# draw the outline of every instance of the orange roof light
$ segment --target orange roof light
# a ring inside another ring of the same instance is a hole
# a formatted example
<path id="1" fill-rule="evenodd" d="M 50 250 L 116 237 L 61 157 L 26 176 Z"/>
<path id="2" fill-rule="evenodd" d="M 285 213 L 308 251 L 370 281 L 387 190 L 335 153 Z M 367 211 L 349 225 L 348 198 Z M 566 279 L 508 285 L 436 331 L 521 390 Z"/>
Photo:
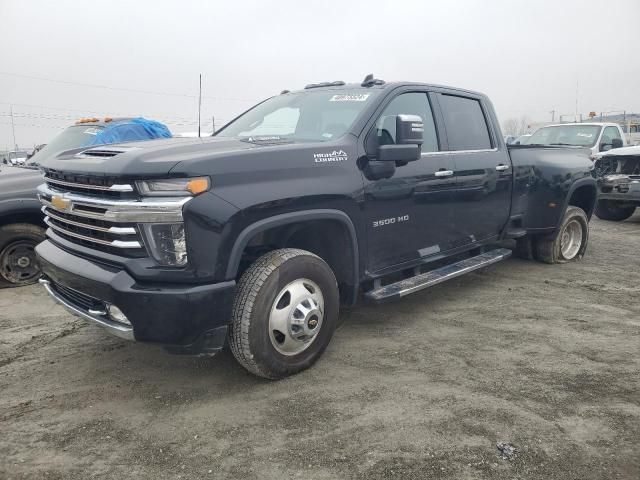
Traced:
<path id="1" fill-rule="evenodd" d="M 77 123 L 75 124 L 94 123 L 99 122 L 99 119 L 97 118 L 82 118 L 74 123 Z"/>

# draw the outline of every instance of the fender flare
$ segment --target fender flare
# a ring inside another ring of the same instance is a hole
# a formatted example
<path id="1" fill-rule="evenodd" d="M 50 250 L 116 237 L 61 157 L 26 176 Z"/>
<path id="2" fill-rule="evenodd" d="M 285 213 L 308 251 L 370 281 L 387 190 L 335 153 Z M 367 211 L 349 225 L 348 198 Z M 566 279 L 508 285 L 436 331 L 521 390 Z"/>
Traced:
<path id="1" fill-rule="evenodd" d="M 579 188 L 585 186 L 592 186 L 595 193 L 593 208 L 589 212 L 585 212 L 587 215 L 588 219 L 590 219 L 593 213 L 597 199 L 598 192 L 597 187 L 597 183 L 595 179 L 591 177 L 585 177 L 574 182 L 571 186 L 565 198 L 561 216 L 555 228 L 554 233 L 557 232 L 564 218 L 564 214 L 569 206 L 569 202 L 574 192 Z"/>
<path id="2" fill-rule="evenodd" d="M 359 251 L 356 230 L 351 218 L 344 212 L 340 210 L 328 209 L 315 209 L 311 210 L 299 211 L 281 214 L 265 218 L 249 225 L 241 231 L 236 240 L 231 251 L 227 265 L 226 278 L 235 278 L 238 271 L 243 251 L 249 242 L 255 235 L 272 228 L 294 223 L 301 221 L 320 220 L 332 220 L 340 222 L 344 226 L 345 226 L 350 237 L 353 261 L 353 285 L 357 290 L 359 282 Z"/>
<path id="3" fill-rule="evenodd" d="M 41 215 L 43 219 L 45 217 L 41 212 L 42 205 L 39 200 L 32 198 L 12 198 L 12 199 L 0 201 L 0 224 L 3 224 L 2 217 L 24 214 L 36 214 Z"/>

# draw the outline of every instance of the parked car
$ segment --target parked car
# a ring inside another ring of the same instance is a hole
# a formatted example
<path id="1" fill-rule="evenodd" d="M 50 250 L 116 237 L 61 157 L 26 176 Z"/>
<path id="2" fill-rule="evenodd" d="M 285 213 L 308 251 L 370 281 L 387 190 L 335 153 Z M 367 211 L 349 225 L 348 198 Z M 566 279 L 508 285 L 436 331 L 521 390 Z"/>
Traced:
<path id="1" fill-rule="evenodd" d="M 513 143 L 515 145 L 523 145 L 528 143 L 529 139 L 531 136 L 531 134 L 524 134 L 519 136 L 518 136 Z"/>
<path id="2" fill-rule="evenodd" d="M 29 155 L 27 151 L 9 151 L 6 156 L 4 163 L 13 166 L 20 165 L 24 164 L 27 159 Z"/>
<path id="3" fill-rule="evenodd" d="M 154 138 L 170 135 L 168 129 L 163 125 L 153 121 L 122 118 L 101 120 L 95 119 L 83 119 L 73 126 L 67 128 L 34 155 L 16 168 L 11 167 L 0 170 L 0 286 L 18 286 L 35 282 L 40 277 L 40 267 L 35 256 L 34 247 L 44 239 L 45 224 L 36 192 L 36 187 L 44 181 L 38 167 L 40 163 L 49 156 L 53 156 L 61 151 L 79 147 L 84 148 L 88 145 Z"/>
<path id="4" fill-rule="evenodd" d="M 598 187 L 598 201 L 595 212 L 597 217 L 604 220 L 621 221 L 631 217 L 640 205 L 640 145 L 616 149 L 600 154 L 596 158 L 593 171 Z"/>
<path id="5" fill-rule="evenodd" d="M 613 123 L 599 123 L 592 122 L 588 123 L 569 123 L 550 125 L 542 127 L 535 131 L 527 141 L 527 144 L 541 146 L 548 145 L 585 147 L 591 149 L 591 154 L 594 155 L 600 152 L 622 147 L 627 145 L 626 137 L 620 125 Z"/>
<path id="6" fill-rule="evenodd" d="M 588 245 L 588 224 L 597 194 L 587 149 L 519 146 L 506 149 L 491 102 L 485 95 L 460 89 L 415 83 L 387 83 L 368 75 L 362 83 L 326 82 L 274 96 L 249 110 L 208 138 L 112 146 L 61 154 L 44 162 L 45 182 L 38 191 L 45 210 L 48 239 L 36 248 L 44 273 L 41 283 L 55 300 L 81 317 L 125 339 L 161 344 L 174 353 L 210 355 L 220 351 L 228 340 L 235 358 L 250 372 L 273 380 L 309 368 L 323 354 L 337 326 L 340 305 L 393 300 L 509 257 L 511 250 L 495 246 L 498 241 L 517 238 L 517 254 L 549 263 L 563 263 L 582 258 Z"/>

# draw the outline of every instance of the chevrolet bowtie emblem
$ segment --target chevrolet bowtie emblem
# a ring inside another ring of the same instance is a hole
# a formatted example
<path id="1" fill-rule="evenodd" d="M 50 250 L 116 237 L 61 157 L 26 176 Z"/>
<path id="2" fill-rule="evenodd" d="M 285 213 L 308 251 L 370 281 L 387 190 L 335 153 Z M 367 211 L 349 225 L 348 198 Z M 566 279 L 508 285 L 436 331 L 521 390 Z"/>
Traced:
<path id="1" fill-rule="evenodd" d="M 53 207 L 59 210 L 65 211 L 69 210 L 71 205 L 71 201 L 60 196 L 54 195 L 53 195 L 51 199 L 51 203 Z"/>

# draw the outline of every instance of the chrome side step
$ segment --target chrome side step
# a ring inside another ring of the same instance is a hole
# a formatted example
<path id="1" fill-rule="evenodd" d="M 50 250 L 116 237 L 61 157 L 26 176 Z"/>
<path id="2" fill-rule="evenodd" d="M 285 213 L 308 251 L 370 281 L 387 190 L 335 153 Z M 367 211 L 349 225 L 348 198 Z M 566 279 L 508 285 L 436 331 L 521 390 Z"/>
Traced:
<path id="1" fill-rule="evenodd" d="M 511 256 L 511 250 L 502 248 L 498 248 L 484 253 L 419 275 L 384 286 L 379 287 L 365 293 L 365 298 L 370 301 L 377 303 L 403 297 L 412 293 L 419 291 L 478 269 L 498 262 Z"/>

